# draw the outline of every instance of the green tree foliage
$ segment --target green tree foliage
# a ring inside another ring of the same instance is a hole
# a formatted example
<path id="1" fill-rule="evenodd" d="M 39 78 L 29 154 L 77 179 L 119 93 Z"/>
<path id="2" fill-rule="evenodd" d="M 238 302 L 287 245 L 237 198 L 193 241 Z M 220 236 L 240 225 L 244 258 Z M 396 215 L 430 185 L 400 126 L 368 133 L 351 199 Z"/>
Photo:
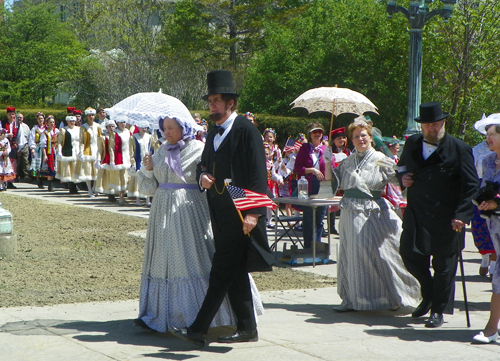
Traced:
<path id="1" fill-rule="evenodd" d="M 168 54 L 176 54 L 192 61 L 216 60 L 220 67 L 229 67 L 235 70 L 241 65 L 245 66 L 249 58 L 256 52 L 262 49 L 264 45 L 264 39 L 262 30 L 265 23 L 271 20 L 282 23 L 302 12 L 308 1 L 293 0 L 254 0 L 250 1 L 232 0 L 180 0 L 175 3 L 175 9 L 169 18 L 164 34 L 164 52 Z"/>
<path id="2" fill-rule="evenodd" d="M 441 100 L 451 115 L 447 125 L 448 131 L 462 137 L 471 144 L 479 142 L 481 137 L 473 128 L 473 124 L 480 119 L 483 113 L 487 115 L 500 112 L 500 93 L 497 86 L 500 81 L 500 65 L 497 58 L 500 53 L 500 3 L 496 1 L 468 0 L 461 0 L 455 7 L 452 18 L 448 24 L 441 21 L 430 24 L 424 31 L 424 53 L 423 100 L 436 99 Z"/>
<path id="3" fill-rule="evenodd" d="M 406 102 L 408 78 L 408 46 L 409 38 L 402 19 L 395 19 L 388 21 L 383 6 L 369 0 L 314 0 L 302 16 L 293 18 L 286 24 L 271 22 L 265 24 L 265 50 L 257 54 L 248 68 L 242 98 L 242 106 L 256 112 L 269 112 L 273 114 L 298 114 L 295 110 L 291 111 L 289 105 L 295 98 L 308 89 L 323 86 L 333 86 L 346 87 L 364 94 L 379 108 L 380 116 L 374 118 L 375 125 L 385 133 L 400 134 L 406 129 Z"/>
<path id="4" fill-rule="evenodd" d="M 75 32 L 81 41 L 86 44 L 88 51 L 85 61 L 84 76 L 71 86 L 76 90 L 75 99 L 77 103 L 108 107 L 128 96 L 137 92 L 158 91 L 168 79 L 168 73 L 165 69 L 165 57 L 157 52 L 159 29 L 163 26 L 162 20 L 170 7 L 168 2 L 156 0 L 147 1 L 127 0 L 102 0 L 92 1 L 86 0 L 72 1 L 57 1 L 63 4 L 65 13 L 63 17 L 67 22 L 73 24 Z"/>
<path id="5" fill-rule="evenodd" d="M 30 1 L 25 1 L 20 5 L 15 7 L 15 12 L 4 12 L 4 21 L 0 23 L 0 45 L 3 50 L 0 54 L 0 96 L 3 102 L 14 103 L 24 102 L 34 104 L 48 100 L 56 94 L 59 86 L 64 83 L 79 78 L 81 69 L 81 57 L 86 53 L 67 23 L 61 23 L 53 5 L 44 3 L 34 3 Z"/>

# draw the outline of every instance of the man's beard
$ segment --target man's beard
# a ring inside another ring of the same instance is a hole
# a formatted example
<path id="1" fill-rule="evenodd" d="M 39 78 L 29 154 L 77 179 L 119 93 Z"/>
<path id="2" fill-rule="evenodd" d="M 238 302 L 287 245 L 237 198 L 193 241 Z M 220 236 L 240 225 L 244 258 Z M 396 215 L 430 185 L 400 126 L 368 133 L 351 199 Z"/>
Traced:
<path id="1" fill-rule="evenodd" d="M 210 117 L 209 115 L 211 121 L 216 122 L 222 119 L 222 118 L 224 114 L 222 113 L 212 113 L 214 114 L 210 114 Z"/>
<path id="2" fill-rule="evenodd" d="M 445 133 L 444 128 L 443 131 L 439 132 L 436 134 L 426 134 L 425 133 L 424 138 L 427 142 L 436 144 L 444 137 Z"/>

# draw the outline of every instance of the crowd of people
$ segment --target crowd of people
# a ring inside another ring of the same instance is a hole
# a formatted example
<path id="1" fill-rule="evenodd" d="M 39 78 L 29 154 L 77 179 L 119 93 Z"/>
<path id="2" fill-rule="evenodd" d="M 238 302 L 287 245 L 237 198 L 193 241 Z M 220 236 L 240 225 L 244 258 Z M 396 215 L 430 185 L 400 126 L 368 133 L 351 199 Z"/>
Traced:
<path id="1" fill-rule="evenodd" d="M 107 119 L 105 109 L 96 110 L 90 107 L 85 110 L 82 119 L 82 111 L 71 107 L 67 107 L 68 114 L 57 128 L 54 115 L 46 115 L 41 112 L 36 113 L 36 123 L 31 129 L 24 121 L 24 114 L 16 112 L 15 107 L 7 107 L 7 120 L 1 123 L 0 138 L 2 157 L 0 161 L 0 191 L 16 187 L 14 183 L 20 181 L 29 183 L 36 182 L 38 188 L 45 189 L 45 183 L 49 192 L 53 192 L 55 178 L 72 194 L 78 194 L 80 190 L 85 190 L 92 199 L 97 194 L 107 195 L 109 200 L 123 205 L 127 196 L 133 198 L 138 206 L 144 205 L 151 206 L 150 198 L 142 194 L 139 190 L 137 180 L 137 171 L 140 167 L 142 158 L 147 154 L 156 151 L 165 140 L 161 134 L 151 130 L 148 121 L 133 125 L 127 123 L 128 118 Z"/>
<path id="2" fill-rule="evenodd" d="M 271 210 L 261 204 L 239 209 L 229 188 L 234 187 L 266 197 L 291 197 L 297 192 L 297 178 L 304 176 L 308 181 L 308 196 L 317 196 L 324 180 L 331 181 L 332 194 L 343 195 L 338 208 L 316 207 L 314 218 L 312 208 L 303 206 L 300 210 L 287 206 L 285 213 L 302 212 L 303 247 L 307 250 L 324 235 L 323 221 L 329 210 L 331 232 L 339 234 L 338 293 L 343 302 L 332 309 L 337 312 L 345 312 L 415 307 L 411 316 L 417 318 L 431 313 L 424 326 L 432 328 L 442 327 L 445 313 L 453 313 L 455 276 L 460 253 L 464 247 L 465 227 L 471 220 L 476 244 L 484 257 L 479 274 L 491 273 L 493 288 L 489 321 L 484 330 L 474 337 L 475 342 L 487 343 L 497 341 L 500 316 L 500 268 L 494 264 L 495 256 L 500 250 L 499 191 L 500 185 L 500 116 L 491 116 L 476 123 L 476 129 L 486 136 L 486 143 L 474 151 L 468 145 L 445 132 L 445 121 L 448 116 L 437 102 L 422 103 L 418 121 L 423 133 L 408 137 L 402 150 L 396 137 L 384 137 L 367 116 L 360 115 L 349 126 L 332 130 L 328 137 L 322 124 L 311 121 L 303 134 L 287 139 L 283 149 L 278 148 L 275 129 L 267 128 L 260 134 L 254 113 L 237 114 L 238 94 L 233 92 L 231 72 L 219 70 L 207 74 L 208 93 L 202 98 L 208 102 L 213 128 L 197 114 L 191 115 L 182 102 L 172 97 L 168 109 L 159 119 L 159 133 L 149 130 L 149 123 L 130 125 L 126 116 L 107 120 L 105 111 L 86 108 L 84 120 L 80 110 L 68 108 L 66 120 L 57 127 L 53 116 L 37 113 L 37 125 L 30 129 L 24 122 L 23 115 L 10 108 L 0 130 L 0 188 L 11 188 L 15 180 L 36 181 L 39 188 L 44 188 L 44 178 L 52 192 L 54 178 L 65 184 L 72 195 L 85 185 L 89 198 L 100 192 L 123 205 L 126 195 L 135 198 L 138 205 L 152 203 L 145 245 L 140 293 L 139 317 L 133 322 L 138 326 L 160 332 L 170 331 L 174 335 L 199 347 L 206 345 L 209 327 L 235 325 L 237 332 L 217 338 L 222 343 L 258 341 L 257 316 L 264 312 L 259 293 L 249 272 L 268 272 L 275 261 L 269 248 L 266 228 L 273 228 Z M 495 183 L 497 187 L 490 198 L 477 198 L 479 188 Z M 339 212 L 338 231 L 335 227 L 335 216 Z"/>

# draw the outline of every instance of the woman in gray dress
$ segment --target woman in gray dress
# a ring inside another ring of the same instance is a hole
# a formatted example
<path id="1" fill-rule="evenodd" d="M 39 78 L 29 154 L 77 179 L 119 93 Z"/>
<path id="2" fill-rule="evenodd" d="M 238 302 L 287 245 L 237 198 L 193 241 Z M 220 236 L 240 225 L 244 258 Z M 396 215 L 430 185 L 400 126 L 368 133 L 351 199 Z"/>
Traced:
<path id="1" fill-rule="evenodd" d="M 339 225 L 340 247 L 338 266 L 338 293 L 342 300 L 341 305 L 334 307 L 335 311 L 342 312 L 356 310 L 397 309 L 402 306 L 418 304 L 420 296 L 420 288 L 418 282 L 406 269 L 399 254 L 399 242 L 402 226 L 401 221 L 388 201 L 381 197 L 382 192 L 389 181 L 397 185 L 394 168 L 394 161 L 372 147 L 372 126 L 362 120 L 357 120 L 348 127 L 348 134 L 357 150 L 332 170 L 335 176 L 334 188 L 339 187 L 345 191 L 340 204 L 341 212 Z"/>

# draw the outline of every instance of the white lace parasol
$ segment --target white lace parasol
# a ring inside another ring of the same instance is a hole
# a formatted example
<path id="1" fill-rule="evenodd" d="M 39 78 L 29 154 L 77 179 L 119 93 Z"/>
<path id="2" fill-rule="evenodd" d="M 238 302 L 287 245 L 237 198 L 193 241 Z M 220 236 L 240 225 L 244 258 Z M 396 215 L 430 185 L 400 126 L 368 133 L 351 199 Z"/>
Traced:
<path id="1" fill-rule="evenodd" d="M 194 131 L 200 131 L 204 129 L 197 125 L 186 106 L 178 99 L 169 95 L 163 94 L 160 89 L 159 93 L 151 92 L 138 93 L 128 97 L 119 102 L 112 107 L 104 109 L 111 119 L 115 119 L 126 116 L 128 119 L 127 123 L 141 127 L 145 126 L 145 120 L 151 129 L 159 129 L 159 119 L 167 117 L 171 118 L 175 118 L 180 122 L 184 129 L 191 129 Z"/>

